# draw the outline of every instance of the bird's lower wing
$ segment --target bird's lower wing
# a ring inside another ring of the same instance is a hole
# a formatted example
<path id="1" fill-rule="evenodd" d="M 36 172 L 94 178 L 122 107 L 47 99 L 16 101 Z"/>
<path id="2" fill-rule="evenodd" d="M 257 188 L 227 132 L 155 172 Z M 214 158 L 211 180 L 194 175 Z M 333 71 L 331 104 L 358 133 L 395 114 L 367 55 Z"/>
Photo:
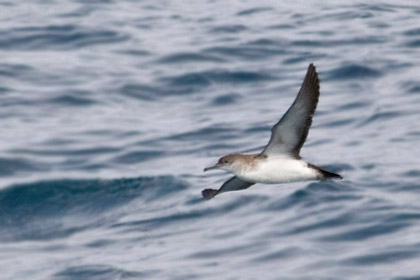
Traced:
<path id="1" fill-rule="evenodd" d="M 202 191 L 202 194 L 204 198 L 208 200 L 214 197 L 214 196 L 224 192 L 234 191 L 246 189 L 255 184 L 250 182 L 244 181 L 235 176 L 234 176 L 224 183 L 218 190 L 214 189 L 206 189 Z"/>

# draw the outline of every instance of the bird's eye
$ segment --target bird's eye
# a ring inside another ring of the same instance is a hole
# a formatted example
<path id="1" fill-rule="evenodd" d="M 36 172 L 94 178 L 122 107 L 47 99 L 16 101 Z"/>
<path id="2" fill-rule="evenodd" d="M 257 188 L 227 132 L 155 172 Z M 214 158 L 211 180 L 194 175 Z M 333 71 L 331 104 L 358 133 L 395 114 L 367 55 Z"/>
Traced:
<path id="1" fill-rule="evenodd" d="M 226 160 L 224 160 L 223 163 L 225 163 L 225 164 L 229 162 Z"/>

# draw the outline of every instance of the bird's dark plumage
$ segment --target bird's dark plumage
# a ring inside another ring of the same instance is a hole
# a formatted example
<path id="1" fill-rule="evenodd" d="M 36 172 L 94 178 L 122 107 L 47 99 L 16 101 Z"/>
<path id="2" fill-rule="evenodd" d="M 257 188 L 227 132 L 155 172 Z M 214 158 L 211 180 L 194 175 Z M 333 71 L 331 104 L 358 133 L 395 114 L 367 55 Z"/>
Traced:
<path id="1" fill-rule="evenodd" d="M 235 176 L 234 176 L 224 183 L 219 189 L 220 190 L 210 189 L 206 189 L 202 191 L 202 193 L 203 197 L 207 199 L 207 200 L 212 198 L 216 195 L 224 192 L 231 191 L 241 190 L 246 189 L 255 184 L 253 183 L 247 182 L 242 180 Z"/>
<path id="2" fill-rule="evenodd" d="M 263 150 L 262 154 L 279 154 L 284 153 L 299 157 L 300 150 L 304 143 L 307 137 L 309 129 L 312 123 L 312 118 L 317 106 L 320 92 L 319 81 L 315 66 L 310 64 L 299 92 L 295 100 L 284 116 L 280 120 L 277 124 L 273 126 L 270 140 L 268 144 Z"/>

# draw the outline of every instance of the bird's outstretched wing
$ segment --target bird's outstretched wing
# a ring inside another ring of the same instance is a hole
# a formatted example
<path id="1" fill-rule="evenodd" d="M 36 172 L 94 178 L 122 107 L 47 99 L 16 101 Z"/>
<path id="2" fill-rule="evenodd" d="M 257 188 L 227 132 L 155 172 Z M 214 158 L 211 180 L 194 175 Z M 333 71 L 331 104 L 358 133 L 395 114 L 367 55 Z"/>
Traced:
<path id="1" fill-rule="evenodd" d="M 214 197 L 214 196 L 224 192 L 241 190 L 246 189 L 255 184 L 253 183 L 245 181 L 244 181 L 235 176 L 234 176 L 224 183 L 218 190 L 214 189 L 206 189 L 202 191 L 202 194 L 204 198 L 208 200 Z"/>
<path id="2" fill-rule="evenodd" d="M 295 100 L 284 116 L 280 120 L 277 124 L 273 126 L 271 137 L 269 142 L 262 152 L 262 154 L 287 154 L 299 158 L 300 150 L 304 143 L 307 137 L 309 129 L 311 125 L 314 112 L 315 112 L 319 97 L 319 81 L 315 66 L 310 64 L 300 90 Z"/>

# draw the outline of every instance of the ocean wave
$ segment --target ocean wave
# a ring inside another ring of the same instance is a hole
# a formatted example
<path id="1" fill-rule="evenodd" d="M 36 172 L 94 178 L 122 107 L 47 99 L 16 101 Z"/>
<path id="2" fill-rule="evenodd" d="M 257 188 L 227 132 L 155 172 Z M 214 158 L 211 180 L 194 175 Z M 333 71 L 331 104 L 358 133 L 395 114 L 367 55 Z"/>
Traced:
<path id="1" fill-rule="evenodd" d="M 112 266 L 100 264 L 90 264 L 92 265 L 71 266 L 58 272 L 54 274 L 54 279 L 60 280 L 81 279 L 89 279 L 93 280 L 106 279 L 139 279 L 145 277 L 150 277 L 156 274 L 157 271 L 131 271 L 122 269 Z"/>
<path id="2" fill-rule="evenodd" d="M 127 179 L 105 180 L 69 180 L 45 181 L 13 186 L 0 190 L 0 241 L 5 242 L 29 240 L 47 240 L 66 237 L 99 225 L 103 225 L 109 217 L 118 216 L 116 208 L 126 205 L 135 199 L 137 203 L 150 203 L 156 200 L 161 200 L 187 188 L 186 184 L 170 176 L 164 177 L 143 177 Z"/>
<path id="3" fill-rule="evenodd" d="M 348 65 L 342 66 L 332 70 L 327 73 L 327 79 L 330 80 L 337 80 L 356 79 L 371 78 L 375 78 L 380 77 L 383 73 L 380 71 L 373 68 L 366 66 L 358 65 L 352 64 L 354 65 Z"/>
<path id="4" fill-rule="evenodd" d="M 86 47 L 98 44 L 107 44 L 120 42 L 129 39 L 128 35 L 111 30 L 92 29 L 84 28 L 74 25 L 48 25 L 50 26 L 28 27 L 15 28 L 10 30 L 0 30 L 0 49 L 8 49 L 32 51 L 38 49 L 74 49 Z"/>

